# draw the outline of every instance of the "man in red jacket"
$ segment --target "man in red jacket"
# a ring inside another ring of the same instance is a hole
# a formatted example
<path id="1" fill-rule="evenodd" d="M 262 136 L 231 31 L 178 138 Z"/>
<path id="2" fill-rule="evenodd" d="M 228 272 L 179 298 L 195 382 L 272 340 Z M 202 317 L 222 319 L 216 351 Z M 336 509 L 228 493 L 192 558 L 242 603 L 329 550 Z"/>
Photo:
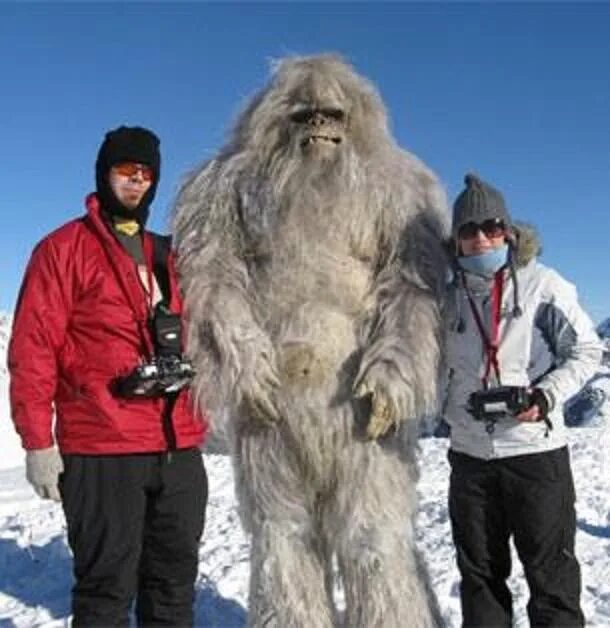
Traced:
<path id="1" fill-rule="evenodd" d="M 128 626 L 129 607 L 135 597 L 138 624 L 191 625 L 199 541 L 202 533 L 207 496 L 207 480 L 199 448 L 205 433 L 206 422 L 194 412 L 187 389 L 190 367 L 182 355 L 179 318 L 181 305 L 172 255 L 166 240 L 143 229 L 160 175 L 159 140 L 151 131 L 138 127 L 121 127 L 107 133 L 96 160 L 96 193 L 86 198 L 87 214 L 61 227 L 43 239 L 34 250 L 21 287 L 9 350 L 10 387 L 12 416 L 26 452 L 26 475 L 40 497 L 61 500 L 66 517 L 69 543 L 74 556 L 73 626 Z"/>

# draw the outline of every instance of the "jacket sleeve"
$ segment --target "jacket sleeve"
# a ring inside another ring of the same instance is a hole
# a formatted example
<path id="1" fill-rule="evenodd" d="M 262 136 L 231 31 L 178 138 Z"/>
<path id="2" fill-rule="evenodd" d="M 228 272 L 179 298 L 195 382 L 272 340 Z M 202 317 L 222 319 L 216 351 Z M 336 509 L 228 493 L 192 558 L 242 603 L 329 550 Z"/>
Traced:
<path id="1" fill-rule="evenodd" d="M 8 353 L 8 364 L 10 376 L 10 400 L 12 417 L 25 449 L 41 449 L 53 445 L 52 427 L 53 405 L 58 379 L 58 356 L 63 346 L 71 307 L 69 276 L 66 266 L 71 256 L 66 253 L 60 258 L 52 241 L 47 238 L 36 247 L 28 264 L 19 295 Z"/>
<path id="2" fill-rule="evenodd" d="M 601 365 L 602 347 L 591 320 L 579 304 L 575 287 L 553 271 L 549 271 L 549 278 L 546 297 L 537 310 L 535 322 L 554 358 L 554 367 L 536 385 L 546 393 L 552 408 L 560 406 L 570 397 L 579 391 L 582 387 L 597 371 Z"/>

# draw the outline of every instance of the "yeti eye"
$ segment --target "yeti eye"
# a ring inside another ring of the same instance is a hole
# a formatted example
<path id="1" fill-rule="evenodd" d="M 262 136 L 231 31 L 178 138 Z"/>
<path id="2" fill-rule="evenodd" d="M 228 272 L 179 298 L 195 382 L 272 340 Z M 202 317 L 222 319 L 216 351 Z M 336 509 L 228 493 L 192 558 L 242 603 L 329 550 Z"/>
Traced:
<path id="1" fill-rule="evenodd" d="M 292 113 L 290 117 L 293 122 L 298 123 L 303 123 L 310 119 L 312 115 L 311 109 L 301 109 Z"/>
<path id="2" fill-rule="evenodd" d="M 338 108 L 326 108 L 321 112 L 326 116 L 338 121 L 342 121 L 345 115 L 344 111 Z"/>

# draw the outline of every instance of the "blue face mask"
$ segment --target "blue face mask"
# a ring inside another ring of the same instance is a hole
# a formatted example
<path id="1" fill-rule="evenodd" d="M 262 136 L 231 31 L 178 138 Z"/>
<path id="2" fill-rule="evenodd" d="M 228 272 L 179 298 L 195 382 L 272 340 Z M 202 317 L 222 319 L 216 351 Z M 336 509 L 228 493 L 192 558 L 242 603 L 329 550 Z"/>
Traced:
<path id="1" fill-rule="evenodd" d="M 461 268 L 468 272 L 485 277 L 491 277 L 503 266 L 507 263 L 508 257 L 508 245 L 505 244 L 497 248 L 490 250 L 480 254 L 468 256 L 458 256 L 457 260 Z"/>

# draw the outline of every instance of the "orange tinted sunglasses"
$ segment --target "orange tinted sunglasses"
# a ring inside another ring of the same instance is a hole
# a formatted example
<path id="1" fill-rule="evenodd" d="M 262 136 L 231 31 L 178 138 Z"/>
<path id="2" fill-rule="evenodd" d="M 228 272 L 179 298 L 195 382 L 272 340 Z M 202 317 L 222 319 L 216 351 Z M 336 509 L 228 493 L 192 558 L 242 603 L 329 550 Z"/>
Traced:
<path id="1" fill-rule="evenodd" d="M 119 174 L 128 177 L 134 177 L 138 172 L 142 174 L 142 179 L 146 181 L 152 181 L 154 177 L 154 173 L 152 168 L 148 166 L 133 162 L 123 162 L 113 165 L 112 168 Z"/>

